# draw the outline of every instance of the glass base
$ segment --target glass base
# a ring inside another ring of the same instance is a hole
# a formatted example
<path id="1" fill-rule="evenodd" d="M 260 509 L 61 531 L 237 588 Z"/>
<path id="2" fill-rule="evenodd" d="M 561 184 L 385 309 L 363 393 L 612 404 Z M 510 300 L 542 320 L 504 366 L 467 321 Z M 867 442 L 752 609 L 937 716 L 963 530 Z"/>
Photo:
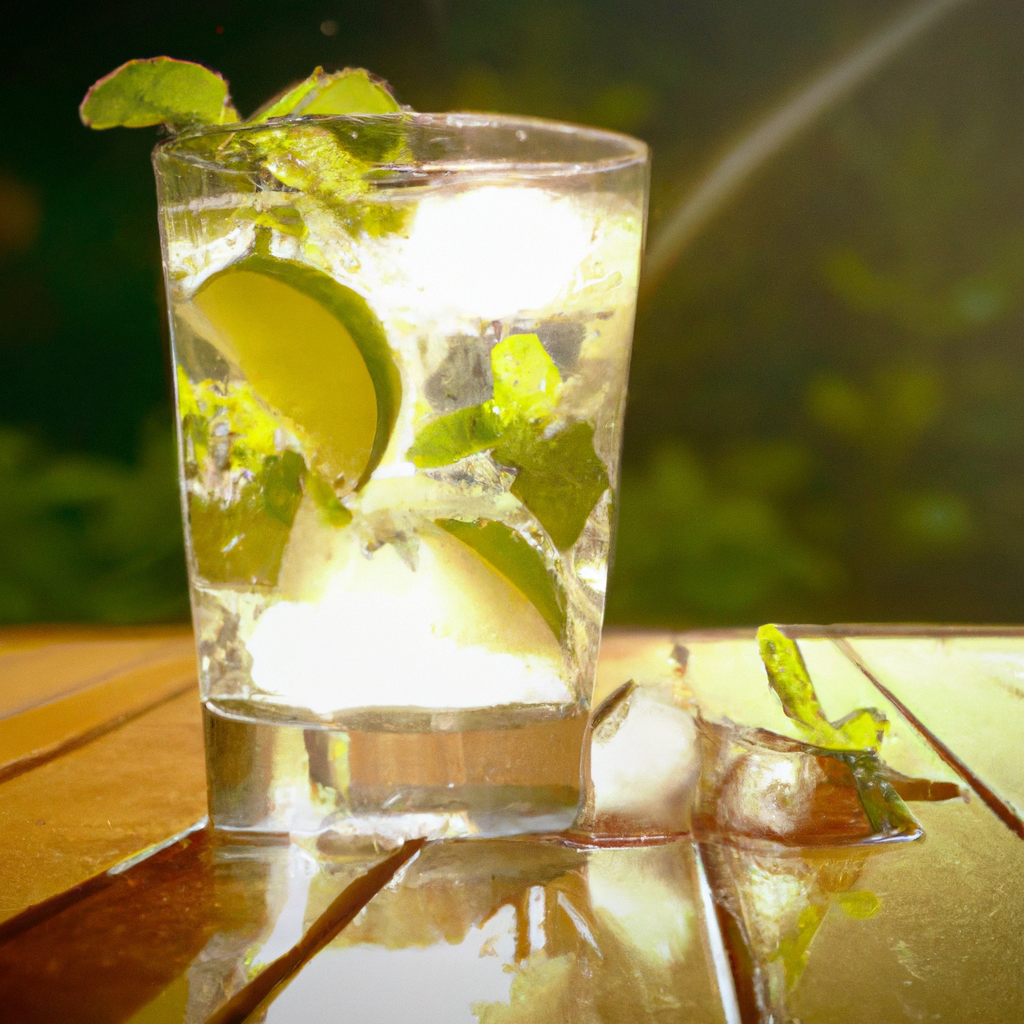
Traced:
<path id="1" fill-rule="evenodd" d="M 588 716 L 580 709 L 558 720 L 527 720 L 521 726 L 457 731 L 339 731 L 226 716 L 208 703 L 204 708 L 210 817 L 215 827 L 238 830 L 309 834 L 325 832 L 367 836 L 392 845 L 411 838 L 499 837 L 527 833 L 562 831 L 574 822 L 581 800 L 581 754 Z"/>

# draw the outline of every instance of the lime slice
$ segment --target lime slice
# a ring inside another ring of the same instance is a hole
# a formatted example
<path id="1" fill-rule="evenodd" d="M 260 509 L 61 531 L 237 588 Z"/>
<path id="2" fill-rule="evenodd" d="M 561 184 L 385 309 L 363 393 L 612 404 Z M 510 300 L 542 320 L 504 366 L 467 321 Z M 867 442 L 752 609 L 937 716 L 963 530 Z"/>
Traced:
<path id="1" fill-rule="evenodd" d="M 446 519 L 437 521 L 437 525 L 474 550 L 480 557 L 512 583 L 534 606 L 557 637 L 561 638 L 565 632 L 566 618 L 566 602 L 564 593 L 554 577 L 549 573 L 541 554 L 517 533 L 501 523 L 494 521 L 475 523 Z"/>
<path id="2" fill-rule="evenodd" d="M 301 264 L 256 253 L 210 278 L 200 288 L 184 313 L 189 322 L 244 374 L 251 386 L 267 403 L 294 423 L 309 444 L 308 461 L 338 486 L 357 487 L 366 481 L 384 454 L 397 415 L 402 386 L 380 323 L 361 296 L 323 273 Z"/>

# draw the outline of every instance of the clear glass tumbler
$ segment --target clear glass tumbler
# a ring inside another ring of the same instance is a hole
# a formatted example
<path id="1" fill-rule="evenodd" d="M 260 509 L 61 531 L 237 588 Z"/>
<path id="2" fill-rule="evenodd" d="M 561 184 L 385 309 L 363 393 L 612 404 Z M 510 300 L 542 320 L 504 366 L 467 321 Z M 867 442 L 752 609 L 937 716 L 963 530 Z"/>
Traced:
<path id="1" fill-rule="evenodd" d="M 218 827 L 289 832 L 342 831 L 383 837 L 497 835 L 566 828 L 579 805 L 584 743 L 601 630 L 634 312 L 645 220 L 648 165 L 646 146 L 626 136 L 545 121 L 500 116 L 403 114 L 311 118 L 196 130 L 163 141 L 154 152 L 178 407 L 181 490 L 206 733 L 211 816 Z"/>

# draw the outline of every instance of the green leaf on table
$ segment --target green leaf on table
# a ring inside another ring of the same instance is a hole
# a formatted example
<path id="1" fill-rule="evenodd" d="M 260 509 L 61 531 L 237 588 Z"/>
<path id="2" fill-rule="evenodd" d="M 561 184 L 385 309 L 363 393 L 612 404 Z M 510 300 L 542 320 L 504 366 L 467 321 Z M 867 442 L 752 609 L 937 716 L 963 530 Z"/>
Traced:
<path id="1" fill-rule="evenodd" d="M 468 546 L 518 588 L 537 609 L 559 640 L 564 635 L 566 622 L 566 597 L 554 576 L 548 572 L 543 556 L 515 531 L 497 521 L 470 523 L 458 520 L 443 519 L 436 521 L 439 526 Z"/>
<path id="2" fill-rule="evenodd" d="M 516 433 L 505 438 L 493 451 L 496 461 L 516 468 L 518 473 L 510 491 L 536 516 L 558 548 L 564 550 L 576 542 L 590 514 L 609 485 L 607 469 L 596 453 L 593 443 L 594 428 L 586 422 L 576 422 L 550 437 L 539 436 L 535 433 Z"/>
<path id="3" fill-rule="evenodd" d="M 878 750 L 888 729 L 888 720 L 875 708 L 859 709 L 833 724 L 825 716 L 797 643 L 785 636 L 773 623 L 759 627 L 757 640 L 770 685 L 782 703 L 785 714 L 800 726 L 811 742 L 824 748 L 835 750 Z"/>
<path id="4" fill-rule="evenodd" d="M 165 124 L 178 128 L 190 125 L 215 125 L 238 121 L 239 117 L 229 98 L 227 82 L 218 74 L 198 64 L 162 57 L 128 61 L 90 87 L 80 106 L 80 115 L 84 124 L 95 129 L 106 129 L 118 126 L 137 127 Z"/>
<path id="5" fill-rule="evenodd" d="M 524 421 L 547 420 L 554 414 L 562 389 L 561 375 L 550 356 L 543 347 L 537 334 L 516 334 L 507 337 L 492 348 L 491 363 L 494 382 L 492 408 L 504 426 Z"/>
<path id="6" fill-rule="evenodd" d="M 489 403 L 468 407 L 440 417 L 428 423 L 417 435 L 407 457 L 419 468 L 433 468 L 451 464 L 469 455 L 492 448 L 501 438 L 501 426 Z"/>

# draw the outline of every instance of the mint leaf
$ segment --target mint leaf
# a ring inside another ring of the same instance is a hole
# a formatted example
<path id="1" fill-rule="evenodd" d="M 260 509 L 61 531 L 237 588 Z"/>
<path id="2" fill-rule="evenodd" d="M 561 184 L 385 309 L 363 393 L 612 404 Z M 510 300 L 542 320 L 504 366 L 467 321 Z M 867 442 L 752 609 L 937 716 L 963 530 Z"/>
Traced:
<path id="1" fill-rule="evenodd" d="M 352 519 L 352 514 L 342 503 L 335 493 L 329 482 L 320 474 L 310 469 L 304 479 L 305 488 L 319 509 L 322 519 L 328 524 L 339 528 L 348 525 Z"/>
<path id="2" fill-rule="evenodd" d="M 260 481 L 253 481 L 242 488 L 236 500 L 227 505 L 193 494 L 189 496 L 190 547 L 198 575 L 208 582 L 272 586 L 276 584 L 283 552 L 290 534 L 290 527 L 277 516 L 269 513 Z"/>
<path id="3" fill-rule="evenodd" d="M 783 635 L 776 625 L 766 624 L 758 629 L 757 640 L 770 685 L 782 703 L 785 714 L 802 728 L 812 743 L 831 750 L 878 750 L 888 729 L 888 721 L 876 708 L 859 709 L 834 724 L 829 722 L 819 701 L 804 661 L 796 643 Z"/>
<path id="4" fill-rule="evenodd" d="M 566 621 L 566 601 L 564 593 L 554 577 L 549 573 L 542 555 L 517 533 L 500 522 L 492 521 L 469 523 L 458 520 L 445 519 L 436 521 L 437 525 L 473 549 L 476 553 L 517 587 L 537 609 L 559 640 L 564 636 Z"/>
<path id="5" fill-rule="evenodd" d="M 287 449 L 282 455 L 269 455 L 264 460 L 262 482 L 264 505 L 267 512 L 288 527 L 292 525 L 302 497 L 302 483 L 307 469 L 302 455 Z"/>
<path id="6" fill-rule="evenodd" d="M 254 114 L 248 121 L 261 122 L 274 117 L 307 115 L 372 114 L 397 112 L 401 109 L 386 82 L 364 70 L 347 68 L 340 72 L 326 73 L 318 66 L 308 78 L 276 97 Z"/>
<path id="7" fill-rule="evenodd" d="M 419 468 L 432 468 L 451 464 L 469 455 L 492 448 L 501 439 L 500 423 L 491 411 L 490 402 L 462 409 L 440 417 L 427 424 L 419 433 L 408 452 L 408 458 Z"/>
<path id="8" fill-rule="evenodd" d="M 609 485 L 609 478 L 605 465 L 596 453 L 593 444 L 594 427 L 584 422 L 577 422 L 548 438 L 531 433 L 514 434 L 493 450 L 495 459 L 518 470 L 511 491 L 540 521 L 557 547 L 563 551 L 576 542 L 591 512 Z"/>
<path id="9" fill-rule="evenodd" d="M 164 123 L 176 127 L 198 124 L 223 124 L 238 121 L 239 117 L 229 99 L 227 82 L 218 74 L 198 64 L 161 57 L 129 61 L 95 83 L 88 91 L 79 108 L 83 124 L 96 129 L 106 129 L 118 126 L 141 127 Z"/>
<path id="10" fill-rule="evenodd" d="M 536 334 L 520 334 L 509 336 L 497 344 L 490 353 L 494 381 L 493 409 L 504 425 L 524 420 L 533 421 L 549 419 L 555 412 L 562 389 L 561 375 Z"/>
<path id="11" fill-rule="evenodd" d="M 510 335 L 492 349 L 493 398 L 487 402 L 437 418 L 420 431 L 407 455 L 415 465 L 426 468 L 451 464 L 470 454 L 490 449 L 497 461 L 518 470 L 511 492 L 535 515 L 560 550 L 573 546 L 594 507 L 609 485 L 608 471 L 593 447 L 594 427 L 581 421 L 573 423 L 550 436 L 546 436 L 561 395 L 562 381 L 559 371 L 536 334 Z"/>

